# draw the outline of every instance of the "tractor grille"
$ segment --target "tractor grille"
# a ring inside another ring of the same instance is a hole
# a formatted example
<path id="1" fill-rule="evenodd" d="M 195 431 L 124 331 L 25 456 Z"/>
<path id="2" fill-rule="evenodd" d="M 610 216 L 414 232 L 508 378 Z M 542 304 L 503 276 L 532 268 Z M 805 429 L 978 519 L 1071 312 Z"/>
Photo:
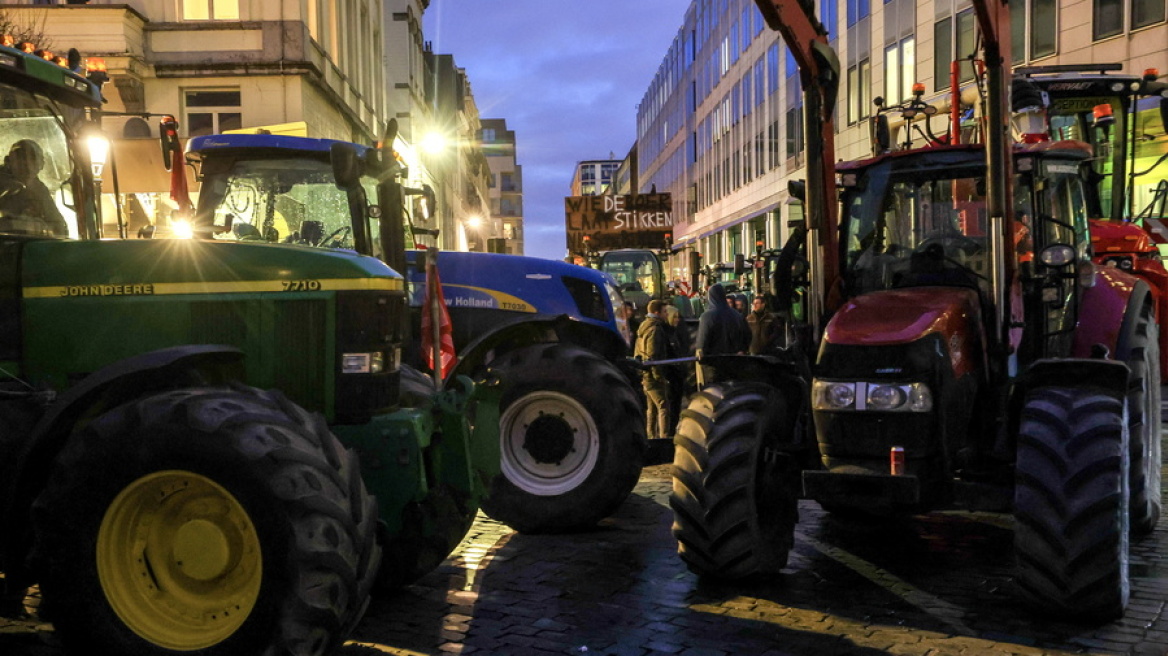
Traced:
<path id="1" fill-rule="evenodd" d="M 217 300 L 196 303 L 191 306 L 192 341 L 196 343 L 233 345 L 244 350 L 248 383 L 257 387 L 278 389 L 295 402 L 310 410 L 327 412 L 330 398 L 333 356 L 327 346 L 328 303 L 323 299 L 299 300 L 281 298 L 265 302 Z"/>

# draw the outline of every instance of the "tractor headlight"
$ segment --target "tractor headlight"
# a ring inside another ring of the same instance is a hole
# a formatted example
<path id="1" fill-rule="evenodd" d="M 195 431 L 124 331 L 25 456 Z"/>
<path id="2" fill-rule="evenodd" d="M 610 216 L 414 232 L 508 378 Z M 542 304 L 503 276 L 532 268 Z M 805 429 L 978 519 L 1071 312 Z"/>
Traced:
<path id="1" fill-rule="evenodd" d="M 855 383 L 817 381 L 813 384 L 813 408 L 819 410 L 839 410 L 850 409 L 854 404 L 856 396 Z"/>
<path id="2" fill-rule="evenodd" d="M 375 374 L 380 373 L 385 370 L 385 357 L 383 352 L 377 351 L 378 352 L 356 353 L 346 353 L 342 355 L 342 373 L 349 374 Z"/>
<path id="3" fill-rule="evenodd" d="M 813 384 L 813 409 L 824 411 L 841 411 L 928 412 L 932 410 L 933 400 L 931 391 L 925 383 L 844 382 L 815 380 Z"/>
<path id="4" fill-rule="evenodd" d="M 873 410 L 893 410 L 903 405 L 906 400 L 907 395 L 901 387 L 893 385 L 870 385 L 868 390 L 867 399 L 867 408 Z"/>

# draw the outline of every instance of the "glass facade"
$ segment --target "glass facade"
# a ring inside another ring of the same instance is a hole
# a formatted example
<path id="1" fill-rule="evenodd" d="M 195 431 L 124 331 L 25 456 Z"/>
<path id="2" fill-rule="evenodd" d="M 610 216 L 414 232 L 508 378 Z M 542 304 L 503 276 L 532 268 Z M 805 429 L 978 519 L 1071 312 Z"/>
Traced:
<path id="1" fill-rule="evenodd" d="M 695 245 L 713 264 L 733 255 L 731 246 L 750 225 L 773 223 L 774 230 L 762 230 L 766 248 L 779 248 L 785 240 L 788 220 L 801 216 L 800 207 L 787 199 L 787 181 L 804 178 L 806 140 L 800 79 L 791 55 L 775 31 L 766 26 L 754 0 L 693 0 L 656 76 L 637 107 L 637 192 L 654 188 L 671 193 L 675 200 L 676 246 Z M 925 85 L 924 100 L 940 107 L 951 97 L 951 65 L 957 61 L 958 83 L 963 89 L 974 85 L 975 59 L 980 57 L 975 15 L 968 0 L 830 0 L 816 3 L 819 17 L 840 60 L 840 84 L 835 115 L 837 158 L 858 159 L 871 154 L 869 121 L 878 95 L 890 106 L 911 98 L 913 83 Z M 1012 4 L 1011 46 L 1014 64 L 1047 63 L 1071 46 L 1064 44 L 1067 0 L 1020 0 Z M 1102 39 L 1165 23 L 1165 0 L 1093 0 L 1091 32 L 1083 38 Z M 905 140 L 894 133 L 902 127 L 893 122 L 893 143 Z M 939 118 L 935 127 L 946 130 Z"/>

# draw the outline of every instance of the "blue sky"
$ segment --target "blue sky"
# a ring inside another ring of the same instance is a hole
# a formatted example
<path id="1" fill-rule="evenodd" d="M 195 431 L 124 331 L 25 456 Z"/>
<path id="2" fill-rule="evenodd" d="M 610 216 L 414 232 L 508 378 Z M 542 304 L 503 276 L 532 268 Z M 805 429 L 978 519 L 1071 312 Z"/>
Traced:
<path id="1" fill-rule="evenodd" d="M 424 15 L 423 32 L 436 54 L 453 54 L 455 63 L 466 70 L 481 117 L 505 119 L 516 135 L 518 163 L 523 166 L 526 254 L 560 260 L 565 254 L 563 198 L 569 194 L 575 163 L 591 159 L 624 158 L 636 138 L 636 108 L 682 24 L 688 0 L 594 0 L 582 3 L 559 0 L 433 0 Z"/>

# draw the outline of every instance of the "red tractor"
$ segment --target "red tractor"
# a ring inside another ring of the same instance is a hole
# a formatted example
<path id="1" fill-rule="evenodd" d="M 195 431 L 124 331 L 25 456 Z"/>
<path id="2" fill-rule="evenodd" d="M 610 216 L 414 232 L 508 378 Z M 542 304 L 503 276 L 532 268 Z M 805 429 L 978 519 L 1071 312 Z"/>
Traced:
<path id="1" fill-rule="evenodd" d="M 831 120 L 839 69 L 823 28 L 800 0 L 757 0 L 769 24 L 780 31 L 800 66 L 808 136 L 807 220 L 780 254 L 771 291 L 782 302 L 802 280 L 809 288 L 808 326 L 790 332 L 804 337 L 766 355 L 706 358 L 720 381 L 702 390 L 683 413 L 676 440 L 672 505 L 680 555 L 693 572 L 732 580 L 776 573 L 786 564 L 797 520 L 797 500 L 803 496 L 839 513 L 904 514 L 958 507 L 1014 512 L 1018 589 L 1023 600 L 1041 612 L 1096 620 L 1121 616 L 1129 599 L 1128 538 L 1150 532 L 1160 514 L 1160 356 L 1154 299 L 1147 284 L 1119 270 L 1093 264 L 1086 203 L 1090 147 L 1078 142 L 1012 143 L 1008 132 L 1009 8 L 992 0 L 975 0 L 986 60 L 984 144 L 950 144 L 931 138 L 923 147 L 884 151 L 866 160 L 835 165 Z"/>
<path id="2" fill-rule="evenodd" d="M 1157 319 L 1162 322 L 1168 311 L 1168 274 L 1161 254 L 1168 249 L 1168 155 L 1163 154 L 1168 146 L 1168 83 L 1158 80 L 1158 71 L 1150 68 L 1141 75 L 1121 74 L 1122 65 L 1105 63 L 1093 65 L 1053 65 L 1016 68 L 1014 110 L 1038 108 L 1031 134 L 1023 127 L 1027 121 L 1019 121 L 1020 139 L 1031 141 L 1074 139 L 1090 144 L 1095 154 L 1090 163 L 1086 202 L 1089 210 L 1095 263 L 1118 268 L 1147 281 L 1156 301 Z M 1168 334 L 1161 334 L 1161 366 L 1168 366 Z"/>

